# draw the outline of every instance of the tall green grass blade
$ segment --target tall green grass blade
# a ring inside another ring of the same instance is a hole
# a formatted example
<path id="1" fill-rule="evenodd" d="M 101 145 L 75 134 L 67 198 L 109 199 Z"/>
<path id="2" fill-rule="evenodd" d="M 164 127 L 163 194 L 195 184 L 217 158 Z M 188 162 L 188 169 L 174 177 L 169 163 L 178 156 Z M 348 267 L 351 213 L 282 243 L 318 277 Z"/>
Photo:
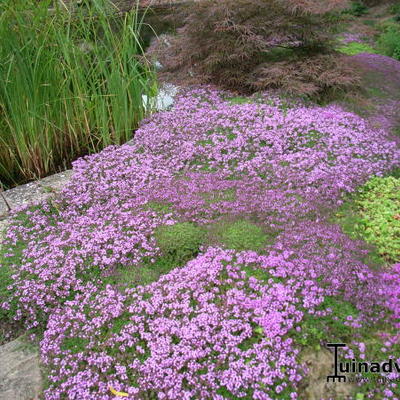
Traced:
<path id="1" fill-rule="evenodd" d="M 0 143 L 0 179 L 7 185 L 43 176 L 55 171 L 79 156 L 98 151 L 109 144 L 120 144 L 130 139 L 134 130 L 149 108 L 143 102 L 143 94 L 149 99 L 154 91 L 155 75 L 146 63 L 142 63 L 143 50 L 140 38 L 144 15 L 140 16 L 138 6 L 123 16 L 119 15 L 108 0 L 92 0 L 89 6 L 81 7 L 71 11 L 57 3 L 54 11 L 49 10 L 51 1 L 38 2 L 31 0 L 3 0 L 0 4 Z"/>

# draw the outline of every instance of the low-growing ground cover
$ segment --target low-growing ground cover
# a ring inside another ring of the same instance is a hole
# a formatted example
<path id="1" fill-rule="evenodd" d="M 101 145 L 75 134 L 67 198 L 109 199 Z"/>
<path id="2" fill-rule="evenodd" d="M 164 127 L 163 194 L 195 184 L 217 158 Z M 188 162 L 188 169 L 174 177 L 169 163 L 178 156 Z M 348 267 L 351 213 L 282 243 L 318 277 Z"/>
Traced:
<path id="1" fill-rule="evenodd" d="M 301 399 L 301 382 L 307 372 L 299 360 L 302 349 L 333 341 L 347 342 L 346 358 L 373 356 L 384 361 L 391 354 L 397 359 L 400 269 L 395 256 L 383 266 L 370 263 L 370 249 L 364 241 L 349 236 L 331 220 L 347 196 L 363 184 L 374 200 L 370 176 L 382 176 L 396 166 L 400 151 L 384 130 L 374 129 L 363 119 L 336 106 L 316 107 L 266 94 L 242 100 L 206 87 L 182 92 L 172 110 L 156 114 L 143 123 L 132 144 L 108 148 L 98 154 L 76 161 L 71 184 L 55 199 L 15 213 L 4 244 L 8 269 L 14 273 L 2 299 L 3 312 L 25 324 L 26 328 L 41 338 L 41 355 L 50 380 L 45 399 L 114 399 L 109 387 L 127 393 L 131 399 Z M 395 398 L 400 395 L 395 384 L 382 388 L 362 386 L 357 391 L 373 399 Z M 369 207 L 369 200 L 364 199 L 363 208 Z"/>
<path id="2" fill-rule="evenodd" d="M 358 189 L 358 192 L 351 201 L 347 202 L 339 214 L 345 221 L 350 219 L 350 224 L 344 222 L 344 226 L 351 235 L 361 237 L 370 243 L 376 246 L 377 252 L 381 258 L 389 263 L 394 262 L 400 258 L 400 180 L 392 175 L 385 177 L 373 177 L 364 185 Z"/>

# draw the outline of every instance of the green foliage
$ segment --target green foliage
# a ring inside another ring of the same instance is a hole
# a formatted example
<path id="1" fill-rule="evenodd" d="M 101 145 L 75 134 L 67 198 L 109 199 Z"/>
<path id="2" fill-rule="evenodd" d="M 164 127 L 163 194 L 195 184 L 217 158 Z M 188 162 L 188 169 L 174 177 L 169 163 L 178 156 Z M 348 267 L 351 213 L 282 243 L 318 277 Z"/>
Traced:
<path id="1" fill-rule="evenodd" d="M 340 46 L 337 50 L 342 53 L 348 55 L 356 55 L 362 53 L 367 53 L 376 54 L 377 52 L 374 48 L 369 45 L 365 43 L 354 42 L 350 42 L 350 43 Z"/>
<path id="2" fill-rule="evenodd" d="M 301 332 L 293 331 L 294 338 L 296 339 L 296 342 L 304 346 L 318 347 L 321 341 L 327 342 L 332 341 L 336 342 L 338 341 L 351 342 L 354 328 L 345 324 L 345 322 L 349 316 L 353 318 L 357 317 L 358 313 L 357 309 L 350 303 L 336 297 L 330 296 L 332 297 L 326 297 L 323 302 L 317 309 L 326 311 L 325 310 L 330 309 L 331 313 L 323 317 L 306 314 L 301 324 Z"/>
<path id="3" fill-rule="evenodd" d="M 73 337 L 75 338 L 65 338 L 63 341 L 62 346 L 62 350 L 65 351 L 69 351 L 73 354 L 85 351 L 88 344 L 89 344 L 89 340 L 77 337 Z"/>
<path id="4" fill-rule="evenodd" d="M 112 276 L 105 280 L 103 278 L 103 283 L 116 284 L 125 287 L 134 287 L 140 285 L 144 286 L 155 281 L 159 278 L 160 274 L 155 266 L 153 269 L 150 265 L 146 265 L 140 266 L 138 265 L 126 266 L 119 268 Z"/>
<path id="5" fill-rule="evenodd" d="M 351 4 L 350 8 L 348 8 L 345 12 L 348 14 L 358 17 L 362 16 L 368 13 L 368 7 L 360 1 L 353 1 Z"/>
<path id="6" fill-rule="evenodd" d="M 0 270 L 0 303 L 1 303 L 9 298 L 10 292 L 8 289 L 8 287 L 13 281 L 11 277 L 14 271 L 6 264 L 0 249 L 0 265 L 1 263 Z M 12 310 L 5 310 L 0 307 L 0 319 L 6 318 L 11 319 L 14 315 Z"/>
<path id="7" fill-rule="evenodd" d="M 378 41 L 378 47 L 381 52 L 386 55 L 394 58 L 400 61 L 400 25 L 391 25 L 379 36 Z"/>
<path id="8" fill-rule="evenodd" d="M 373 27 L 376 26 L 377 22 L 378 21 L 372 20 L 364 20 L 363 23 L 364 25 Z"/>
<path id="9" fill-rule="evenodd" d="M 382 88 L 374 87 L 368 87 L 366 90 L 366 91 L 370 97 L 375 98 L 385 98 L 387 95 L 383 89 Z"/>
<path id="10" fill-rule="evenodd" d="M 232 223 L 221 223 L 216 228 L 219 240 L 225 246 L 230 249 L 234 249 L 238 251 L 249 250 L 259 251 L 266 247 L 268 237 L 259 226 L 252 223 L 246 220 L 239 220 Z"/>
<path id="11" fill-rule="evenodd" d="M 397 22 L 392 19 L 384 19 L 386 20 L 378 21 L 376 25 L 377 30 L 381 33 L 383 33 L 392 28 L 395 28 L 399 26 Z"/>
<path id="12" fill-rule="evenodd" d="M 249 266 L 245 266 L 247 267 L 242 267 L 242 269 L 246 274 L 247 277 L 253 277 L 262 282 L 268 283 L 267 282 L 271 279 L 272 279 L 276 281 L 279 278 L 274 277 L 269 273 L 268 269 L 257 267 Z"/>
<path id="13" fill-rule="evenodd" d="M 384 177 L 373 177 L 364 185 L 359 189 L 358 193 L 347 201 L 341 208 L 337 214 L 338 220 L 344 231 L 352 237 L 362 239 L 375 246 L 376 250 L 370 253 L 368 261 L 377 265 L 382 264 L 383 261 L 390 263 L 398 260 L 400 256 L 400 177 L 398 177 L 398 171 L 394 170 L 390 176 Z"/>
<path id="14" fill-rule="evenodd" d="M 400 255 L 400 179 L 390 176 L 385 178 L 377 177 L 373 177 L 362 187 L 360 197 L 356 203 L 360 213 L 364 227 L 364 236 L 366 241 L 375 245 L 382 256 L 389 261 L 395 261 L 399 259 Z"/>
<path id="15" fill-rule="evenodd" d="M 169 272 L 173 269 L 179 266 L 192 257 L 188 257 L 180 259 L 173 255 L 168 254 L 156 258 L 153 262 L 149 259 L 145 259 L 142 265 L 138 265 L 124 266 L 117 269 L 112 276 L 102 278 L 102 283 L 116 285 L 123 287 L 135 287 L 139 285 L 144 286 L 156 281 L 160 278 L 160 276 Z"/>
<path id="16" fill-rule="evenodd" d="M 400 45 L 398 45 L 395 49 L 393 53 L 393 58 L 400 61 Z"/>
<path id="17" fill-rule="evenodd" d="M 50 0 L 2 0 L 0 7 L 0 179 L 8 185 L 43 176 L 52 172 L 79 156 L 98 151 L 109 144 L 120 144 L 130 139 L 132 132 L 146 113 L 146 106 L 141 98 L 144 93 L 149 99 L 154 93 L 154 73 L 139 60 L 143 52 L 139 37 L 142 24 L 135 10 L 122 16 L 116 14 L 109 6 L 109 0 L 92 0 L 89 5 L 69 11 L 59 5 L 59 1 L 55 1 L 56 8 L 50 11 Z"/>
<path id="18" fill-rule="evenodd" d="M 17 299 L 10 300 L 12 293 L 12 289 L 8 288 L 14 283 L 12 276 L 15 272 L 13 266 L 20 264 L 20 259 L 23 251 L 26 247 L 26 243 L 18 241 L 13 245 L 12 250 L 15 255 L 11 257 L 7 255 L 10 249 L 9 245 L 2 244 L 0 239 L 0 304 L 4 303 L 8 303 L 9 307 L 6 308 L 0 307 L 0 344 L 2 344 L 10 334 L 14 335 L 21 330 L 20 324 L 14 320 L 16 314 L 17 304 Z M 27 216 L 25 213 L 21 213 L 19 217 L 21 225 L 27 226 Z"/>
<path id="19" fill-rule="evenodd" d="M 18 239 L 11 247 L 9 244 L 0 242 L 0 303 L 8 301 L 10 296 L 11 292 L 8 288 L 14 281 L 11 277 L 14 273 L 14 265 L 20 265 L 21 261 L 22 253 L 26 247 L 27 243 Z M 16 305 L 16 300 L 14 299 L 8 310 L 0 308 L 0 320 L 7 321 L 5 320 L 11 321 L 15 315 Z M 16 217 L 16 223 L 27 228 L 32 226 L 28 216 L 25 212 L 20 212 Z M 8 255 L 12 251 L 13 256 Z M 29 210 L 32 210 L 37 207 L 33 207 Z"/>
<path id="20" fill-rule="evenodd" d="M 163 256 L 175 263 L 175 266 L 181 265 L 197 255 L 200 247 L 203 242 L 205 234 L 203 229 L 189 222 L 183 222 L 181 223 L 177 223 L 173 225 L 164 225 L 157 228 L 155 232 L 155 237 L 158 245 L 162 252 Z"/>
<path id="21" fill-rule="evenodd" d="M 390 12 L 393 16 L 393 20 L 397 22 L 400 22 L 400 4 L 395 4 L 391 6 L 389 10 Z"/>
<path id="22" fill-rule="evenodd" d="M 391 14 L 396 15 L 400 14 L 400 4 L 395 4 L 390 7 L 389 11 Z"/>
<path id="23" fill-rule="evenodd" d="M 168 204 L 152 201 L 146 204 L 146 208 L 156 212 L 157 213 L 161 215 L 164 215 L 169 214 L 173 212 L 172 204 L 168 203 Z"/>
<path id="24" fill-rule="evenodd" d="M 247 97 L 237 96 L 239 97 L 234 97 L 228 98 L 229 103 L 233 105 L 243 104 L 252 103 L 253 103 L 253 100 Z"/>

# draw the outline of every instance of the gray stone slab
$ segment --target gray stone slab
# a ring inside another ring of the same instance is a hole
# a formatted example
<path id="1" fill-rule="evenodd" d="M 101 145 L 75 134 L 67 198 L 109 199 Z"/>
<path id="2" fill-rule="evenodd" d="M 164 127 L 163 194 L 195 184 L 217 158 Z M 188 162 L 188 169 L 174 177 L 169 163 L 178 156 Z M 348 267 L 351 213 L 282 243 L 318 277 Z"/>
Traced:
<path id="1" fill-rule="evenodd" d="M 45 178 L 22 185 L 16 187 L 2 193 L 12 209 L 37 201 L 50 197 L 53 194 L 61 190 L 69 180 L 72 175 L 72 170 L 66 170 L 66 171 L 49 176 Z M 0 218 L 6 216 L 8 209 L 6 204 L 0 196 Z"/>
<path id="2" fill-rule="evenodd" d="M 42 380 L 40 367 L 38 350 L 31 345 L 25 342 L 23 338 L 19 338 L 0 347 L 0 400 L 38 400 L 42 390 Z"/>
<path id="3" fill-rule="evenodd" d="M 69 181 L 72 175 L 72 170 L 66 170 L 66 171 L 52 175 L 42 179 L 18 186 L 2 193 L 6 200 L 6 203 L 1 195 L 0 198 L 0 246 L 4 236 L 8 221 L 9 210 L 7 204 L 13 209 L 38 201 L 43 200 L 52 196 L 63 188 Z"/>

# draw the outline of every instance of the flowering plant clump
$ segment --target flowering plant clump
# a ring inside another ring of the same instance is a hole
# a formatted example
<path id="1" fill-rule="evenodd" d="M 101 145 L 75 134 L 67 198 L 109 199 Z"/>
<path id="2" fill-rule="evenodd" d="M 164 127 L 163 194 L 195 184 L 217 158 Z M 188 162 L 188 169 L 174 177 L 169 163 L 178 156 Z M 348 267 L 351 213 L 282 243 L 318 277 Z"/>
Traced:
<path id="1" fill-rule="evenodd" d="M 362 265 L 346 273 L 351 282 L 336 282 L 341 273 L 340 257 L 346 249 L 331 255 L 327 270 L 319 272 L 314 253 L 318 253 L 318 241 L 333 239 L 331 235 L 322 229 L 317 231 L 317 241 L 309 240 L 300 255 L 309 259 L 294 259 L 292 250 L 279 252 L 280 245 L 266 257 L 251 251 L 241 252 L 211 248 L 182 268 L 178 268 L 148 286 L 129 289 L 122 294 L 109 286 L 100 292 L 94 285 L 88 285 L 83 294 L 68 302 L 50 318 L 41 347 L 44 362 L 50 370 L 50 387 L 46 393 L 46 399 L 61 399 L 64 394 L 69 398 L 110 399 L 109 385 L 129 394 L 133 398 L 144 398 L 151 393 L 157 393 L 159 398 L 176 399 L 223 399 L 232 397 L 251 399 L 296 399 L 298 383 L 302 378 L 300 365 L 295 361 L 298 350 L 290 333 L 302 331 L 304 317 L 325 317 L 332 314 L 332 309 L 321 307 L 328 297 L 341 294 L 341 289 L 351 288 L 358 303 L 373 290 L 384 296 L 381 283 Z M 350 313 L 344 322 L 352 331 L 370 320 L 366 312 L 353 318 Z M 331 281 L 319 286 L 317 281 L 322 272 L 334 275 Z M 400 274 L 391 274 L 392 282 L 400 283 Z M 376 300 L 374 306 L 383 310 L 384 302 Z M 398 296 L 397 303 L 389 305 L 399 311 Z M 333 332 L 325 331 L 326 337 Z M 339 240 L 346 241 L 344 235 Z"/>
<path id="2" fill-rule="evenodd" d="M 297 355 L 310 336 L 309 327 L 319 318 L 341 321 L 360 335 L 366 327 L 383 322 L 395 326 L 400 312 L 400 298 L 394 282 L 400 282 L 399 269 L 382 272 L 366 265 L 368 252 L 362 242 L 349 239 L 338 226 L 327 223 L 332 212 L 342 203 L 344 194 L 354 191 L 372 175 L 381 175 L 395 166 L 400 151 L 383 130 L 374 130 L 361 118 L 336 106 L 318 107 L 289 102 L 274 96 L 255 96 L 245 102 L 232 100 L 227 93 L 201 88 L 183 92 L 172 110 L 159 113 L 145 121 L 132 143 L 119 147 L 110 147 L 98 154 L 75 161 L 72 181 L 57 198 L 17 212 L 5 241 L 10 268 L 14 270 L 8 298 L 1 299 L 3 308 L 13 312 L 15 320 L 23 320 L 27 327 L 45 331 L 41 347 L 42 359 L 49 371 L 50 386 L 45 395 L 46 399 L 113 399 L 109 386 L 127 393 L 131 399 L 297 399 L 303 370 Z M 154 283 L 124 280 L 124 288 L 118 277 L 128 271 L 150 271 L 161 267 L 164 275 L 154 275 Z M 341 332 L 327 322 L 322 329 L 325 336 L 340 339 Z M 351 315 L 334 315 L 341 310 L 353 310 Z"/>
<path id="3" fill-rule="evenodd" d="M 78 392 L 82 399 L 111 398 L 107 383 L 140 399 L 153 392 L 159 393 L 159 397 L 179 399 L 206 398 L 222 399 L 229 395 L 259 399 L 274 398 L 267 395 L 272 391 L 280 398 L 297 398 L 294 389 L 301 377 L 295 361 L 297 351 L 285 334 L 302 319 L 303 302 L 311 309 L 321 302 L 321 289 L 294 281 L 290 284 L 284 284 L 271 278 L 267 284 L 247 275 L 242 267 L 259 262 L 257 253 L 235 255 L 233 251 L 210 248 L 206 253 L 189 262 L 183 269 L 176 269 L 156 282 L 144 288 L 132 289 L 120 294 L 109 287 L 99 294 L 91 287 L 51 318 L 42 345 L 45 363 L 51 368 L 51 382 L 61 382 L 59 390 L 49 387 L 47 399 L 59 399 L 64 392 L 72 399 Z M 93 397 L 93 391 L 99 395 Z"/>

